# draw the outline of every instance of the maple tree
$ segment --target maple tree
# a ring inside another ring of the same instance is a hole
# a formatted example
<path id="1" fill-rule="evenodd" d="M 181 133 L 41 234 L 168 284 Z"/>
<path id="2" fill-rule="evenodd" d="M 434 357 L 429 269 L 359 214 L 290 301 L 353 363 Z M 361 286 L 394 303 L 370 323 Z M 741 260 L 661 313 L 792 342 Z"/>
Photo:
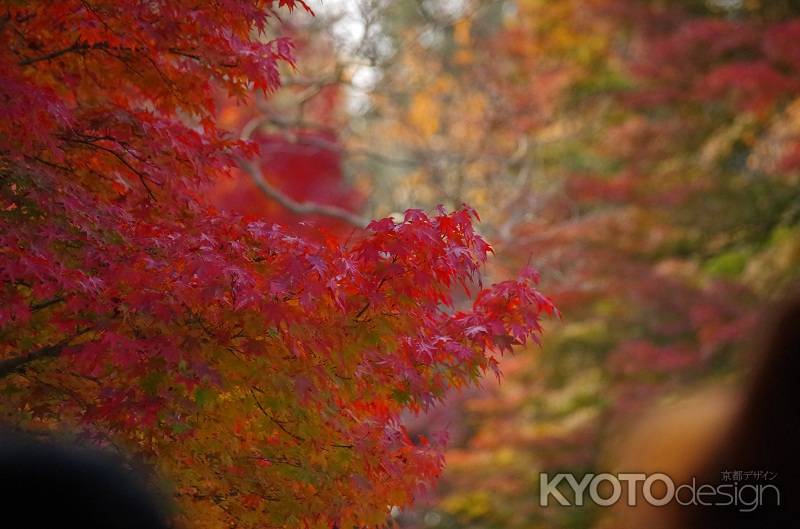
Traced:
<path id="1" fill-rule="evenodd" d="M 533 271 L 473 293 L 470 307 L 454 307 L 453 288 L 473 289 L 491 248 L 473 228 L 476 213 L 467 207 L 431 215 L 411 209 L 400 220 L 380 219 L 346 237 L 319 229 L 312 236 L 214 201 L 213 186 L 244 168 L 260 170 L 254 160 L 265 143 L 232 135 L 217 124 L 218 95 L 246 101 L 253 90 L 269 93 L 279 88 L 281 67 L 293 65 L 292 42 L 275 33 L 278 8 L 309 8 L 301 0 L 230 0 L 223 2 L 127 2 L 70 0 L 62 2 L 5 2 L 0 17 L 0 172 L 2 176 L 0 238 L 0 388 L 4 423 L 43 435 L 71 431 L 80 439 L 126 451 L 154 465 L 170 485 L 181 509 L 177 517 L 190 526 L 328 527 L 383 523 L 390 505 L 406 505 L 441 472 L 443 437 L 410 437 L 400 421 L 402 412 L 425 410 L 442 399 L 448 389 L 470 384 L 487 371 L 497 371 L 499 354 L 540 335 L 540 316 L 554 313 L 553 304 L 536 290 Z"/>

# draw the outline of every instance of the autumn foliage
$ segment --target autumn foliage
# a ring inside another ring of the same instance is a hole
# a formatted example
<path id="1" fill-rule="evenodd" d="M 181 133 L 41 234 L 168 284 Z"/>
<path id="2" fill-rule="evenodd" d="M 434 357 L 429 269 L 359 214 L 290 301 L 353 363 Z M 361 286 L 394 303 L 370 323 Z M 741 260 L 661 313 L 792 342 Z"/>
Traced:
<path id="1" fill-rule="evenodd" d="M 401 48 L 403 59 L 391 63 L 372 97 L 377 108 L 374 130 L 431 130 L 426 142 L 411 134 L 401 137 L 404 153 L 427 153 L 396 182 L 413 181 L 416 197 L 441 200 L 440 188 L 479 207 L 496 240 L 497 262 L 519 266 L 535 254 L 546 288 L 565 315 L 563 323 L 550 329 L 542 354 L 517 356 L 503 364 L 504 380 L 500 386 L 453 401 L 444 419 L 456 423 L 447 457 L 448 465 L 436 502 L 406 515 L 407 526 L 448 528 L 571 527 L 624 527 L 597 505 L 543 508 L 536 504 L 542 472 L 601 473 L 615 469 L 609 447 L 625 447 L 625 428 L 664 402 L 708 386 L 737 392 L 758 348 L 759 320 L 772 314 L 771 303 L 785 295 L 800 278 L 800 176 L 797 152 L 800 145 L 800 11 L 793 1 L 638 0 L 521 0 L 500 3 L 470 2 L 454 15 L 432 7 L 412 20 L 437 36 Z M 415 114 L 396 93 L 402 89 L 426 111 Z M 414 64 L 416 76 L 406 74 L 407 64 Z M 663 464 L 656 455 L 648 464 Z"/>
<path id="2" fill-rule="evenodd" d="M 245 101 L 253 90 L 269 93 L 279 88 L 280 68 L 293 64 L 292 44 L 279 36 L 278 9 L 307 8 L 302 1 L 128 2 L 67 0 L 62 2 L 5 2 L 0 17 L 0 368 L 3 422 L 14 427 L 44 434 L 71 431 L 80 439 L 124 451 L 153 464 L 170 485 L 181 509 L 177 516 L 190 526 L 342 527 L 383 522 L 390 505 L 406 505 L 442 470 L 442 438 L 410 438 L 400 421 L 401 413 L 426 409 L 438 402 L 449 388 L 460 387 L 497 368 L 497 355 L 540 335 L 539 316 L 555 312 L 551 302 L 535 290 L 535 272 L 475 292 L 470 307 L 453 307 L 454 289 L 474 290 L 491 247 L 472 228 L 477 215 L 468 207 L 432 215 L 410 209 L 399 222 L 383 218 L 345 237 L 320 231 L 313 236 L 210 202 L 207 191 L 236 172 L 241 162 L 259 156 L 259 144 L 230 136 L 216 125 L 215 101 L 219 93 Z"/>

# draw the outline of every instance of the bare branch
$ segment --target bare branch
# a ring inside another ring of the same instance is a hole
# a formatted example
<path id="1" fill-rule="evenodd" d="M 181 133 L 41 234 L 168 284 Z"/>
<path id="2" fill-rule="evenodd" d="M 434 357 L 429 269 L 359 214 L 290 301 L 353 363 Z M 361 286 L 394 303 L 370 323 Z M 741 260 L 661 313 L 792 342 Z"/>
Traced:
<path id="1" fill-rule="evenodd" d="M 240 165 L 248 174 L 256 185 L 265 195 L 279 203 L 284 208 L 299 215 L 318 215 L 336 219 L 360 228 L 366 227 L 368 223 L 366 219 L 343 208 L 336 206 L 307 202 L 298 202 L 276 188 L 265 179 L 260 169 L 254 164 L 246 160 L 240 160 Z"/>

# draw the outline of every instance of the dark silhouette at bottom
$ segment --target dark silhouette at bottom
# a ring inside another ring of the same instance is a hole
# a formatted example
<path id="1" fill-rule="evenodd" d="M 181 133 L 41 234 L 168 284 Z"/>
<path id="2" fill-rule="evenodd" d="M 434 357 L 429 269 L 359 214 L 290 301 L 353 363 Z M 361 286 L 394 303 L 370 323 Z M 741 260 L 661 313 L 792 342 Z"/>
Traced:
<path id="1" fill-rule="evenodd" d="M 150 491 L 141 477 L 123 466 L 116 460 L 102 453 L 38 441 L 29 437 L 0 432 L 0 504 L 2 508 L 2 527 L 10 529 L 14 527 L 35 529 L 42 528 L 109 529 L 165 529 L 170 527 L 164 503 Z"/>

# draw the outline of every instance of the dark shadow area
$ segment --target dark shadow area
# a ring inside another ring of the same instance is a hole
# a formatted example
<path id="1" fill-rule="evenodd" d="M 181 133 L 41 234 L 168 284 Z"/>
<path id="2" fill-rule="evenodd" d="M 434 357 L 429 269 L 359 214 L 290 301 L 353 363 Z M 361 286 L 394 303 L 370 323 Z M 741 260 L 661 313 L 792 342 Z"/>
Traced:
<path id="1" fill-rule="evenodd" d="M 170 527 L 166 513 L 166 504 L 148 488 L 141 476 L 123 467 L 119 461 L 103 453 L 56 444 L 46 443 L 16 434 L 0 433 L 0 499 L 2 503 L 3 527 L 19 526 L 29 528 L 62 527 L 86 529 L 158 529 Z"/>

